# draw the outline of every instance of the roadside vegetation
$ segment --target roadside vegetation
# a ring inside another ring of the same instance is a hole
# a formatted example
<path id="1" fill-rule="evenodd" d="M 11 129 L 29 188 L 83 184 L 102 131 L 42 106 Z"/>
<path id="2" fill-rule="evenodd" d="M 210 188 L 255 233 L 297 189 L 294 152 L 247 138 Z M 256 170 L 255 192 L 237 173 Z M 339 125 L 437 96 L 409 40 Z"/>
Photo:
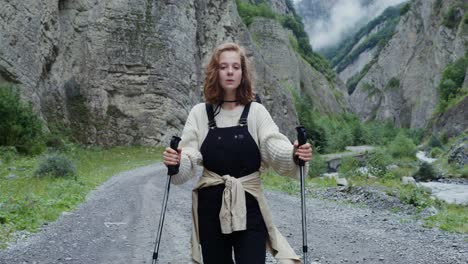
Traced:
<path id="1" fill-rule="evenodd" d="M 331 153 L 343 152 L 345 146 L 368 145 L 374 146 L 375 150 L 365 154 L 363 160 L 352 157 L 343 158 L 337 172 L 340 178 L 346 178 L 349 186 L 345 187 L 347 193 L 352 193 L 354 189 L 362 189 L 371 188 L 381 191 L 382 195 L 398 198 L 401 204 L 410 206 L 415 213 L 415 217 L 427 227 L 436 227 L 447 231 L 461 233 L 468 233 L 468 206 L 449 204 L 431 197 L 427 189 L 416 185 L 402 183 L 402 178 L 410 176 L 419 181 L 434 181 L 444 173 L 444 177 L 468 178 L 468 166 L 458 166 L 447 162 L 447 153 L 454 141 L 467 136 L 463 135 L 455 139 L 449 139 L 435 135 L 424 138 L 422 130 L 415 130 L 396 128 L 391 123 L 374 122 L 361 122 L 357 117 L 350 114 L 327 116 L 313 110 L 310 100 L 305 97 L 294 96 L 297 110 L 301 124 L 305 126 L 308 132 L 308 140 L 314 147 L 314 155 L 309 165 L 309 172 L 306 179 L 306 185 L 312 194 L 319 189 L 336 189 L 336 179 L 322 176 L 327 170 L 325 155 Z M 263 174 L 262 179 L 266 188 L 282 191 L 291 194 L 297 194 L 300 190 L 300 185 L 298 181 L 277 175 L 274 171 L 270 170 Z M 415 155 L 418 150 L 424 150 L 440 160 L 431 165 L 417 160 Z M 429 210 L 437 212 L 428 216 L 422 213 Z M 396 212 L 399 208 L 386 208 Z"/>
<path id="2" fill-rule="evenodd" d="M 420 175 L 426 178 L 432 179 L 436 177 L 436 165 L 431 165 L 427 163 L 421 163 L 408 155 L 416 150 L 401 144 L 404 142 L 397 139 L 388 145 L 380 148 L 375 152 L 369 153 L 363 162 L 353 158 L 345 158 L 338 169 L 339 177 L 347 179 L 349 186 L 341 187 L 340 192 L 351 193 L 359 188 L 366 190 L 369 188 L 378 190 L 385 196 L 398 198 L 402 205 L 407 205 L 413 208 L 413 215 L 414 219 L 422 222 L 423 226 L 430 228 L 439 228 L 446 231 L 460 233 L 468 233 L 468 205 L 449 204 L 430 196 L 430 192 L 423 187 L 415 185 L 402 183 L 402 177 L 411 176 L 416 178 Z M 316 191 L 322 189 L 331 189 L 337 191 L 336 179 L 328 177 L 320 177 L 325 172 L 326 164 L 322 163 L 322 171 L 317 171 L 316 165 L 321 156 L 317 152 L 309 165 L 309 172 L 306 182 L 308 193 L 313 196 Z M 300 182 L 292 179 L 281 176 L 269 169 L 262 177 L 262 182 L 266 188 L 285 192 L 292 195 L 300 194 Z M 399 212 L 398 205 L 393 208 L 380 208 L 390 210 L 394 212 Z M 422 212 L 434 210 L 434 214 L 427 216 Z M 466 167 L 456 172 L 464 171 L 464 177 L 468 177 Z M 391 148 L 399 150 L 392 152 Z M 362 169 L 367 167 L 367 171 Z"/>
<path id="3" fill-rule="evenodd" d="M 44 224 L 56 220 L 62 212 L 71 211 L 82 202 L 90 191 L 116 173 L 156 162 L 161 160 L 162 148 L 144 147 L 138 146 L 109 148 L 91 147 L 86 147 L 72 141 L 66 133 L 53 132 L 49 133 L 43 132 L 42 124 L 32 110 L 31 106 L 23 103 L 20 99 L 18 91 L 14 86 L 1 86 L 0 91 L 0 248 L 5 247 L 7 242 L 16 239 L 15 232 L 20 231 L 34 232 Z"/>
<path id="4" fill-rule="evenodd" d="M 464 79 L 465 81 L 466 70 L 468 67 L 468 48 L 464 57 L 458 59 L 452 63 L 448 64 L 443 71 L 438 87 L 438 91 L 439 99 L 438 104 L 435 110 L 436 114 L 442 113 L 455 106 L 465 98 L 468 94 L 468 87 L 463 87 Z"/>

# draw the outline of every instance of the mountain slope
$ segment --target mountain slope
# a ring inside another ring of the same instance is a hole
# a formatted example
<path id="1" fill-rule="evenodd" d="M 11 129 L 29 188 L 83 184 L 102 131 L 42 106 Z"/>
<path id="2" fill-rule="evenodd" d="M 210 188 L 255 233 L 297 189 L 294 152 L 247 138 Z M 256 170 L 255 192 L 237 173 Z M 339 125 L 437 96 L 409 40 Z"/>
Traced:
<path id="1" fill-rule="evenodd" d="M 447 65 L 464 56 L 467 48 L 468 38 L 467 24 L 463 18 L 466 7 L 461 0 L 440 1 L 436 0 L 427 1 L 415 0 L 410 3 L 408 11 L 402 16 L 396 28 L 393 36 L 383 48 L 379 56 L 364 67 L 366 71 L 357 83 L 356 89 L 350 96 L 350 103 L 354 111 L 364 120 L 390 120 L 398 126 L 417 128 L 424 128 L 432 117 L 439 100 L 438 87 L 442 72 Z M 455 23 L 451 26 L 447 26 L 447 15 L 451 12 L 455 12 Z M 458 132 L 463 132 L 465 128 Z"/>
<path id="2" fill-rule="evenodd" d="M 244 24 L 239 16 L 235 1 L 196 0 L 180 1 L 168 0 L 102 1 L 92 0 L 26 1 L 0 0 L 0 83 L 13 82 L 21 89 L 23 99 L 31 102 L 47 126 L 57 125 L 71 128 L 77 139 L 86 144 L 115 145 L 140 144 L 150 145 L 167 144 L 172 134 L 179 134 L 191 107 L 202 100 L 203 65 L 213 48 L 223 42 L 230 41 L 239 42 L 247 48 L 249 57 L 254 63 L 257 76 L 256 87 L 281 130 L 291 138 L 295 137 L 294 128 L 298 122 L 289 86 L 300 92 L 300 80 L 286 85 L 264 57 L 265 52 L 257 47 L 248 28 Z M 287 15 L 291 13 L 286 0 L 268 0 L 266 4 L 278 14 Z M 337 103 L 334 93 L 324 111 L 343 111 L 343 103 Z M 290 67 L 311 69 L 310 65 L 298 60 Z M 336 86 L 333 81 L 327 81 L 324 86 Z M 317 73 L 318 79 L 324 79 L 321 73 Z M 314 90 L 314 82 L 308 89 Z"/>

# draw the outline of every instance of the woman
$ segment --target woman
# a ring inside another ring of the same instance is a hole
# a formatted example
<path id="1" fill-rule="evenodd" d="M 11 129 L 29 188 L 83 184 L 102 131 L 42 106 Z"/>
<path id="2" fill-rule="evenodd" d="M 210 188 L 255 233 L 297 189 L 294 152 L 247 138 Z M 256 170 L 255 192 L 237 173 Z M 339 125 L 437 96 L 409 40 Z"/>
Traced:
<path id="1" fill-rule="evenodd" d="M 182 138 L 177 151 L 167 147 L 163 154 L 164 164 L 175 165 L 180 164 L 179 173 L 171 178 L 172 183 L 181 184 L 195 175 L 195 165 L 204 165 L 203 173 L 193 191 L 192 200 L 192 262 L 199 263 L 211 264 L 224 264 L 233 263 L 232 253 L 234 249 L 235 262 L 248 264 L 265 263 L 266 246 L 281 263 L 300 263 L 299 258 L 273 224 L 261 190 L 259 172 L 261 165 L 271 165 L 279 174 L 297 178 L 298 168 L 294 161 L 296 156 L 305 161 L 310 161 L 312 153 L 311 146 L 307 143 L 299 147 L 296 141 L 293 145 L 278 129 L 267 110 L 261 104 L 251 101 L 254 98 L 250 71 L 245 52 L 238 44 L 226 43 L 215 49 L 205 69 L 204 94 L 206 103 L 195 105 L 189 115 L 182 134 Z"/>

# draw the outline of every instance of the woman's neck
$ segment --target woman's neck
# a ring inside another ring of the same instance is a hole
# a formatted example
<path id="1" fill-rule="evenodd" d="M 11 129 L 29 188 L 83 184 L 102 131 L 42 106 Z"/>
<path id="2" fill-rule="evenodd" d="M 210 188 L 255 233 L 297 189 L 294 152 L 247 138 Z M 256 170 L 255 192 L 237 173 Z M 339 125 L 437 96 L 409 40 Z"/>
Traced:
<path id="1" fill-rule="evenodd" d="M 225 110 L 231 110 L 237 107 L 240 104 L 237 101 L 233 102 L 226 102 L 226 101 L 220 106 Z"/>
<path id="2" fill-rule="evenodd" d="M 222 106 L 223 109 L 227 110 L 231 110 L 235 108 L 238 104 L 238 103 L 236 99 L 236 94 L 234 93 L 226 93 L 224 96 Z"/>

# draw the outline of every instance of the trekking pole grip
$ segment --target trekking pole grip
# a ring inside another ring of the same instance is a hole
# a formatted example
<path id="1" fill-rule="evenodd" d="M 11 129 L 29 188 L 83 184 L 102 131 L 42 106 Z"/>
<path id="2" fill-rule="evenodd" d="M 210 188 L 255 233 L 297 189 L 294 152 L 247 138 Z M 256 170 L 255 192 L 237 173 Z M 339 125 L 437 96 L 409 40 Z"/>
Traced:
<path id="1" fill-rule="evenodd" d="M 181 138 L 177 136 L 172 136 L 170 143 L 170 147 L 174 150 L 177 151 L 178 146 L 180 141 L 181 141 Z M 179 171 L 179 169 L 180 163 L 176 165 L 169 165 L 168 168 L 168 175 L 172 176 L 173 175 L 177 174 Z"/>
<path id="2" fill-rule="evenodd" d="M 297 126 L 296 129 L 297 132 L 298 146 L 300 146 L 306 143 L 307 139 L 307 135 L 305 127 L 301 126 Z M 305 161 L 301 159 L 298 159 L 299 163 L 299 166 L 303 166 L 305 165 Z"/>

